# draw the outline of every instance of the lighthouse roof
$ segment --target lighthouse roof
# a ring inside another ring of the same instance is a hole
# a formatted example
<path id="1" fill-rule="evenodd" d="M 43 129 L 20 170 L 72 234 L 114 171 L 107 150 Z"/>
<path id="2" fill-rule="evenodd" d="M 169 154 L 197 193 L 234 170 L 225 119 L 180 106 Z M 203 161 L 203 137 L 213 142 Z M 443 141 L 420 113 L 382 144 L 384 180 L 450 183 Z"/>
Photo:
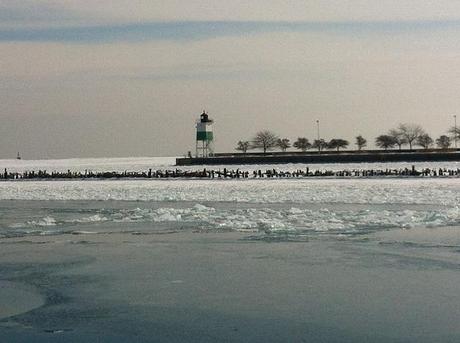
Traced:
<path id="1" fill-rule="evenodd" d="M 200 116 L 200 122 L 205 123 L 212 122 L 212 121 L 209 117 L 207 113 L 204 110 L 203 112 Z"/>

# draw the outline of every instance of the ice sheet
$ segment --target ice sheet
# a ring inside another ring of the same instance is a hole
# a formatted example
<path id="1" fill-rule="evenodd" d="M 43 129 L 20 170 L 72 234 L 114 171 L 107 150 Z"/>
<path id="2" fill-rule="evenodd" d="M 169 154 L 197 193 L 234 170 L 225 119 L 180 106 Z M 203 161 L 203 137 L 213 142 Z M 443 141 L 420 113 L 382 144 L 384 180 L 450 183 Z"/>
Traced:
<path id="1" fill-rule="evenodd" d="M 144 201 L 167 201 L 220 202 L 224 201 L 258 203 L 348 203 L 371 204 L 399 203 L 408 204 L 430 204 L 454 206 L 460 204 L 460 179 L 339 179 L 261 180 L 257 179 L 239 180 L 117 180 L 95 181 L 28 181 L 18 182 L 12 181 L 0 182 L 0 200 L 121 200 Z"/>

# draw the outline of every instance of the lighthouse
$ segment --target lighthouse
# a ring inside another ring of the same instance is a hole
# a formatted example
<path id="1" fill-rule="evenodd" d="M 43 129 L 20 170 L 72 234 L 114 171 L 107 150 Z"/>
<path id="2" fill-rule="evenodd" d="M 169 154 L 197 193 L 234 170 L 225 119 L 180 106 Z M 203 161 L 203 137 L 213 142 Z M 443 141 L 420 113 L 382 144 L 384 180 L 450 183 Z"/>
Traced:
<path id="1" fill-rule="evenodd" d="M 207 157 L 213 155 L 213 130 L 212 126 L 213 122 L 204 110 L 196 124 L 196 157 Z"/>

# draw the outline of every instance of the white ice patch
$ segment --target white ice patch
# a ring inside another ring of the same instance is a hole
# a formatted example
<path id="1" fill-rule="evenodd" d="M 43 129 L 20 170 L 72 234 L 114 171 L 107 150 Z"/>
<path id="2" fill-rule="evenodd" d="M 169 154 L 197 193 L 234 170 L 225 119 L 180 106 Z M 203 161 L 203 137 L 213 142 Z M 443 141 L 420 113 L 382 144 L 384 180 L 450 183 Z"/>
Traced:
<path id="1" fill-rule="evenodd" d="M 283 203 L 292 204 L 295 212 L 295 204 L 327 204 L 334 203 L 357 204 L 411 204 L 460 205 L 460 179 L 354 179 L 342 180 L 338 179 L 256 180 L 146 180 L 68 181 L 52 181 L 0 182 L 0 200 L 111 200 L 189 202 L 231 202 L 268 204 L 275 203 Z M 196 210 L 204 213 L 210 210 L 201 204 Z"/>
<path id="2" fill-rule="evenodd" d="M 52 226 L 56 226 L 57 222 L 56 221 L 53 217 L 47 216 L 37 221 L 34 220 L 30 221 L 29 221 L 25 224 L 28 226 L 43 227 Z"/>
<path id="3" fill-rule="evenodd" d="M 235 208 L 229 207 L 215 208 L 199 204 L 186 208 L 171 208 L 165 207 L 156 209 L 146 208 L 94 210 L 99 212 L 83 218 L 69 218 L 58 220 L 49 216 L 37 220 L 29 221 L 24 224 L 13 224 L 9 229 L 33 228 L 54 226 L 58 230 L 66 231 L 66 227 L 80 223 L 88 225 L 97 225 L 101 223 L 169 223 L 183 229 L 191 229 L 198 228 L 217 231 L 237 231 L 260 232 L 270 234 L 276 233 L 303 234 L 327 233 L 332 234 L 358 234 L 394 228 L 433 227 L 451 226 L 460 225 L 460 207 L 430 210 L 415 210 L 411 209 L 391 210 L 375 208 L 371 209 L 349 209 L 343 210 L 331 208 L 310 209 L 294 207 L 288 208 Z"/>
<path id="4" fill-rule="evenodd" d="M 64 220 L 58 223 L 64 225 L 75 222 L 96 224 L 100 222 L 133 222 L 144 223 L 149 222 L 162 223 L 180 223 L 181 227 L 186 228 L 200 227 L 208 230 L 255 231 L 270 233 L 288 233 L 292 234 L 323 233 L 350 234 L 364 233 L 392 228 L 433 227 L 460 225 L 460 207 L 437 210 L 342 210 L 322 209 L 316 210 L 295 208 L 285 209 L 261 208 L 229 209 L 217 209 L 198 204 L 189 208 L 130 209 L 112 210 L 103 215 L 97 214 L 80 220 Z M 28 225 L 35 226 L 41 226 L 56 225 L 56 220 L 50 217 L 46 217 L 38 221 L 29 222 Z"/>
<path id="5" fill-rule="evenodd" d="M 88 217 L 84 217 L 80 219 L 73 220 L 72 222 L 77 223 L 91 223 L 108 221 L 109 219 L 106 217 L 99 214 L 96 214 Z"/>

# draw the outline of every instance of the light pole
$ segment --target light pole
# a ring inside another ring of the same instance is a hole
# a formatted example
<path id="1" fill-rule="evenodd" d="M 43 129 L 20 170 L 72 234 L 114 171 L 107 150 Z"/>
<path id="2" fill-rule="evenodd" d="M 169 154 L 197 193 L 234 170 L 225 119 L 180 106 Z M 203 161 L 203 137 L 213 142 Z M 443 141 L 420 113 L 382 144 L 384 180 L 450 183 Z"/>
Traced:
<path id="1" fill-rule="evenodd" d="M 454 140 L 455 148 L 457 148 L 457 135 L 458 137 L 457 128 L 457 116 L 455 115 L 453 115 L 454 119 Z"/>
<path id="2" fill-rule="evenodd" d="M 320 138 L 320 133 L 319 120 L 316 120 L 317 126 L 317 139 L 319 142 Z"/>
<path id="3" fill-rule="evenodd" d="M 320 137 L 320 133 L 319 120 L 316 120 L 317 128 L 317 137 L 318 151 L 319 155 L 321 152 L 321 148 Z"/>

